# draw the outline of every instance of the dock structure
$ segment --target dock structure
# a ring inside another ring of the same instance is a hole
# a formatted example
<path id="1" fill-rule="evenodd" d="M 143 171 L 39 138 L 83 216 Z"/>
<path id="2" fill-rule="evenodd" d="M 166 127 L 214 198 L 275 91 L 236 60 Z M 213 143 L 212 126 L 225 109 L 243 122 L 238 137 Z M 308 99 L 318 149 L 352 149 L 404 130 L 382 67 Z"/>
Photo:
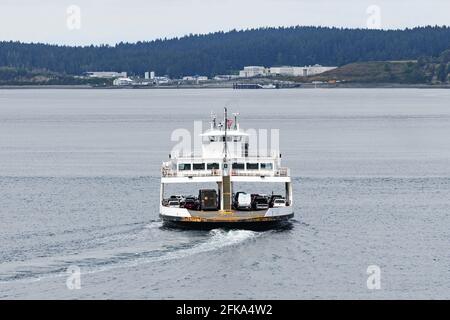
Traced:
<path id="1" fill-rule="evenodd" d="M 260 84 L 254 83 L 233 83 L 233 89 L 261 89 L 264 87 Z"/>

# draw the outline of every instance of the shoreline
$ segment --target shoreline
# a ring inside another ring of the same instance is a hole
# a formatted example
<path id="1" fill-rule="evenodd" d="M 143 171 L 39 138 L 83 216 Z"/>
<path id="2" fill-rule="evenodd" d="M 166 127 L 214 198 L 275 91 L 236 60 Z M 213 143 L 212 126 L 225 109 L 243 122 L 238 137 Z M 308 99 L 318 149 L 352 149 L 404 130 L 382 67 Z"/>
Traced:
<path id="1" fill-rule="evenodd" d="M 98 86 L 82 85 L 0 85 L 0 90 L 40 89 L 81 89 L 114 90 L 135 90 L 174 89 L 233 89 L 232 83 L 228 84 L 218 85 L 184 85 L 162 86 L 132 86 L 128 87 L 106 86 L 96 87 Z M 393 83 L 367 84 L 363 83 L 331 84 L 313 84 L 309 83 L 303 84 L 299 83 L 299 87 L 272 89 L 234 89 L 235 90 L 260 90 L 299 89 L 378 89 L 450 89 L 450 84 L 445 85 L 415 84 L 397 84 Z"/>

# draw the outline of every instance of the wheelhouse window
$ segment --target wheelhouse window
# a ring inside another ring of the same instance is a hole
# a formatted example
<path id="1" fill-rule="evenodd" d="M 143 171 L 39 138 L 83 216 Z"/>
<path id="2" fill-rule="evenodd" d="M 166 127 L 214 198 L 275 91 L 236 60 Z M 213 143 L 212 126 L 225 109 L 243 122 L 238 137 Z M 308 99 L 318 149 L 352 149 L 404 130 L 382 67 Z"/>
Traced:
<path id="1" fill-rule="evenodd" d="M 272 170 L 273 168 L 273 164 L 271 163 L 261 163 L 261 170 Z"/>
<path id="2" fill-rule="evenodd" d="M 181 163 L 179 164 L 178 165 L 178 170 L 181 171 L 191 170 L 191 164 L 189 163 Z"/>
<path id="3" fill-rule="evenodd" d="M 208 170 L 219 169 L 220 167 L 219 163 L 209 163 L 208 162 L 207 167 Z"/>
<path id="4" fill-rule="evenodd" d="M 193 170 L 205 170 L 205 163 L 194 163 L 193 166 Z"/>
<path id="5" fill-rule="evenodd" d="M 244 163 L 238 163 L 234 162 L 236 163 L 232 163 L 232 169 L 239 170 L 244 170 Z"/>
<path id="6" fill-rule="evenodd" d="M 258 163 L 248 163 L 246 164 L 247 170 L 258 170 Z"/>

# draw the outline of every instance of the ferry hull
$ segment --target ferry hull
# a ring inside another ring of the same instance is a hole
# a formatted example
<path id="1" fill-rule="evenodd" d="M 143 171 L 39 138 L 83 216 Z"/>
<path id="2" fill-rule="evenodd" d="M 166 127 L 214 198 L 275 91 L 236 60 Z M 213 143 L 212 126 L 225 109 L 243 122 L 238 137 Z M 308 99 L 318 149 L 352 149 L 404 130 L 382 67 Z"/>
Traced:
<path id="1" fill-rule="evenodd" d="M 187 218 L 166 216 L 160 215 L 160 217 L 163 221 L 165 226 L 170 227 L 186 229 L 204 230 L 208 230 L 220 228 L 227 229 L 236 229 L 259 230 L 265 230 L 285 227 L 289 225 L 289 221 L 294 215 L 293 213 L 285 216 L 258 219 L 226 220 L 203 220 Z"/>
<path id="2" fill-rule="evenodd" d="M 262 229 L 275 228 L 286 224 L 294 215 L 292 211 L 292 207 L 272 208 L 266 210 L 252 211 L 239 211 L 235 210 L 227 211 L 197 211 L 180 208 L 172 208 L 162 207 L 160 217 L 167 226 L 194 229 L 207 229 L 222 228 L 245 229 Z"/>

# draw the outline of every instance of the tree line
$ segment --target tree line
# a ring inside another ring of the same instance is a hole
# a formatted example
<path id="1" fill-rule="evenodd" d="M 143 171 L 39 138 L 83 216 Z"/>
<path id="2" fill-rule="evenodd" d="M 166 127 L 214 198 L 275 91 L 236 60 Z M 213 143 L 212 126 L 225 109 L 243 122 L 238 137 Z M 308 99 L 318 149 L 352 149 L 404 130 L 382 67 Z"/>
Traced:
<path id="1" fill-rule="evenodd" d="M 67 46 L 7 41 L 0 42 L 0 67 L 7 67 L 30 70 L 45 70 L 72 75 L 80 75 L 88 71 L 125 71 L 131 74 L 142 74 L 146 71 L 154 71 L 158 74 L 179 77 L 186 75 L 211 75 L 235 73 L 245 65 L 275 66 L 280 65 L 306 65 L 319 64 L 333 66 L 341 66 L 352 62 L 371 61 L 404 60 L 436 56 L 450 47 L 450 28 L 445 26 L 431 26 L 400 30 L 379 30 L 297 26 L 293 27 L 265 28 L 213 33 L 201 35 L 196 34 L 172 39 L 162 39 L 132 43 L 121 42 L 113 46 L 105 45 L 93 46 Z M 441 70 L 442 78 L 446 70 Z"/>

